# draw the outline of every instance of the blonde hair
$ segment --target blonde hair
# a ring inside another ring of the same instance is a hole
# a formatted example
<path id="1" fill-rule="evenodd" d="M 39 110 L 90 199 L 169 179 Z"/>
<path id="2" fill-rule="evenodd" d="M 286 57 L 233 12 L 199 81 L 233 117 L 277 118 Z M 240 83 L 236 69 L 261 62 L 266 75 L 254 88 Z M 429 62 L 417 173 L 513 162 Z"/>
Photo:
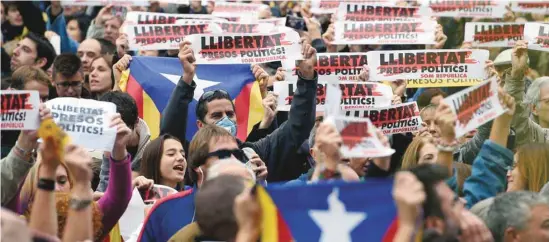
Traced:
<path id="1" fill-rule="evenodd" d="M 410 144 L 406 150 L 406 151 L 403 156 L 401 168 L 402 169 L 404 170 L 412 168 L 418 165 L 419 160 L 420 156 L 420 150 L 426 145 L 424 144 L 433 143 L 433 139 L 428 137 L 417 137 L 413 139 L 413 140 Z"/>
<path id="2" fill-rule="evenodd" d="M 549 181 L 549 144 L 541 143 L 530 143 L 522 146 L 518 149 L 517 154 L 517 167 L 520 173 L 521 178 L 525 185 L 524 190 L 535 192 L 539 192 L 544 185 Z"/>

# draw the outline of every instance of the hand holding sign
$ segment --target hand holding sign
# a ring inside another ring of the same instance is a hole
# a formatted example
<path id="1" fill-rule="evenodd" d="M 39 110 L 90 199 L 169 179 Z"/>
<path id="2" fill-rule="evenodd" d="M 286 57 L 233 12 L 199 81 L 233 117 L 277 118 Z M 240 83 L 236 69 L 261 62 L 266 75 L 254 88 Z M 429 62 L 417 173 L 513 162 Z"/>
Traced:
<path id="1" fill-rule="evenodd" d="M 187 84 L 191 85 L 192 82 L 195 75 L 196 64 L 196 60 L 194 55 L 194 51 L 192 49 L 191 44 L 189 41 L 185 41 L 180 45 L 178 57 L 180 61 L 183 68 L 183 79 Z"/>
<path id="2" fill-rule="evenodd" d="M 112 69 L 113 71 L 113 75 L 115 79 L 115 88 L 119 87 L 119 84 L 122 74 L 123 71 L 127 70 L 132 59 L 131 55 L 125 54 L 118 62 L 114 64 Z"/>
<path id="3" fill-rule="evenodd" d="M 315 72 L 314 67 L 316 66 L 317 58 L 316 53 L 316 49 L 311 46 L 310 44 L 306 44 L 305 42 L 305 38 L 302 38 L 301 41 L 302 45 L 302 49 L 301 51 L 303 56 L 303 60 L 300 60 L 298 65 L 299 71 L 299 72 L 304 79 L 308 80 L 312 80 L 315 76 Z"/>
<path id="4" fill-rule="evenodd" d="M 269 75 L 266 72 L 260 65 L 256 64 L 252 64 L 251 67 L 252 72 L 255 78 L 259 83 L 260 85 L 260 89 L 262 97 L 264 99 L 267 94 L 268 90 L 267 89 Z"/>
<path id="5" fill-rule="evenodd" d="M 518 81 L 522 81 L 525 72 L 528 67 L 528 63 L 527 62 L 528 58 L 528 54 L 527 49 L 528 43 L 525 41 L 519 40 L 516 44 L 512 51 L 512 65 L 511 76 L 512 80 Z"/>
<path id="6" fill-rule="evenodd" d="M 387 156 L 383 157 L 380 157 L 372 159 L 376 166 L 383 170 L 387 171 L 391 168 L 390 167 L 391 156 Z M 382 146 L 388 149 L 391 149 L 390 142 L 389 144 L 389 139 L 384 135 L 382 131 L 378 129 L 377 131 L 376 129 L 376 135 L 379 140 L 380 141 Z"/>
<path id="7" fill-rule="evenodd" d="M 449 105 L 442 101 L 437 108 L 436 113 L 436 123 L 440 130 L 440 134 L 442 141 L 447 144 L 454 143 L 456 136 L 455 128 L 457 119 L 457 115 L 452 112 Z"/>
<path id="8" fill-rule="evenodd" d="M 21 149 L 25 151 L 30 155 L 30 151 L 31 151 L 37 147 L 36 145 L 37 145 L 38 134 L 37 130 L 22 130 L 18 138 L 17 142 L 17 146 Z M 40 104 L 39 107 L 39 112 L 40 120 L 43 121 L 49 119 L 51 119 L 51 110 L 44 105 L 46 104 Z"/>
<path id="9" fill-rule="evenodd" d="M 76 185 L 80 184 L 83 185 L 89 189 L 90 184 L 93 177 L 93 173 L 91 169 L 92 159 L 91 157 L 85 149 L 79 146 L 73 144 L 69 144 L 65 149 L 65 163 L 69 169 L 71 174 L 74 178 Z"/>
<path id="10" fill-rule="evenodd" d="M 502 115 L 508 116 L 507 117 L 510 119 L 512 119 L 516 109 L 515 101 L 514 97 L 513 97 L 505 92 L 500 86 L 498 89 L 498 97 L 502 106 L 503 107 L 508 110 Z"/>
<path id="11" fill-rule="evenodd" d="M 334 41 L 335 31 L 335 26 L 333 22 L 329 25 L 329 26 L 327 30 L 322 36 L 322 38 L 326 46 L 327 50 L 328 53 L 335 52 L 337 52 L 337 45 L 331 43 Z"/>
<path id="12" fill-rule="evenodd" d="M 336 128 L 331 122 L 327 120 L 322 123 L 318 126 L 316 135 L 315 140 L 315 144 L 318 148 L 319 154 L 323 154 L 326 159 L 318 161 L 317 162 L 323 163 L 326 168 L 330 170 L 336 170 L 338 164 L 341 158 L 340 148 L 343 142 L 343 140 L 340 134 Z"/>
<path id="13" fill-rule="evenodd" d="M 436 44 L 431 47 L 434 49 L 442 49 L 446 42 L 448 38 L 445 34 L 444 34 L 442 25 L 441 24 L 437 24 L 435 32 L 435 40 Z"/>
<path id="14" fill-rule="evenodd" d="M 129 140 L 131 133 L 131 131 L 126 125 L 121 118 L 120 114 L 116 113 L 113 117 L 111 121 L 110 127 L 116 127 L 116 139 L 115 139 L 113 151 L 111 155 L 114 160 L 121 161 L 125 159 L 127 155 L 126 146 Z"/>

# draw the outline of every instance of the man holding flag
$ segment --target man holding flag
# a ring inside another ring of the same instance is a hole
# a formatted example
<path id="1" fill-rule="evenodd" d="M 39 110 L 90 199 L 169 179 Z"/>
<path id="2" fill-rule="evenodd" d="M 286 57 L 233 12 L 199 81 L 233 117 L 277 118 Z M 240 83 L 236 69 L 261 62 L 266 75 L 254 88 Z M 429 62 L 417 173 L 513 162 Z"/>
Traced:
<path id="1" fill-rule="evenodd" d="M 318 77 L 314 67 L 317 61 L 316 50 L 309 44 L 302 42 L 302 50 L 303 60 L 299 62 L 297 87 L 287 122 L 268 136 L 256 142 L 251 143 L 239 141 L 239 148 L 250 148 L 266 163 L 269 174 L 268 181 L 276 181 L 292 179 L 309 169 L 294 161 L 293 157 L 300 146 L 308 137 L 314 122 L 316 107 L 316 90 Z M 184 141 L 186 136 L 186 127 L 188 106 L 195 94 L 196 84 L 193 80 L 196 67 L 194 53 L 191 47 L 191 43 L 187 41 L 180 46 L 179 57 L 183 70 L 183 74 L 172 94 L 162 116 L 161 133 L 169 133 Z M 197 125 L 199 129 L 208 124 L 213 124 L 225 128 L 235 137 L 237 132 L 235 107 L 227 91 L 223 90 L 210 90 L 201 95 L 196 108 Z M 201 177 L 204 168 L 200 167 L 194 170 Z M 205 154 L 197 160 L 206 160 L 210 154 Z"/>

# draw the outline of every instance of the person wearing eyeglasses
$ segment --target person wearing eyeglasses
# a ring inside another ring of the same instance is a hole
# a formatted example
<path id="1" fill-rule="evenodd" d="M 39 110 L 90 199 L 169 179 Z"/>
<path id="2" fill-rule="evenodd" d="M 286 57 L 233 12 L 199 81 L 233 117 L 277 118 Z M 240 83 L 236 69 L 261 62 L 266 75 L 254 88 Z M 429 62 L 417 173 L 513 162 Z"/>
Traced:
<path id="1" fill-rule="evenodd" d="M 316 104 L 316 92 L 318 76 L 314 68 L 317 60 L 316 51 L 310 44 L 302 42 L 302 53 L 304 57 L 299 64 L 297 87 L 290 109 L 288 121 L 268 136 L 255 142 L 244 142 L 237 140 L 239 150 L 246 147 L 251 148 L 267 166 L 269 172 L 268 181 L 281 181 L 294 179 L 309 169 L 300 162 L 295 157 L 299 148 L 308 137 L 314 123 Z M 195 59 L 190 42 L 186 41 L 180 45 L 178 56 L 183 68 L 183 74 L 172 94 L 162 116 L 161 133 L 168 133 L 177 137 L 181 140 L 185 140 L 186 134 L 186 125 L 188 110 L 188 104 L 192 101 L 197 84 L 193 80 L 195 73 Z M 246 128 L 237 126 L 237 116 L 232 98 L 224 89 L 205 92 L 199 99 L 195 109 L 198 129 L 210 124 L 214 124 L 225 129 L 235 136 L 238 128 Z M 264 76 L 266 72 L 259 68 L 254 68 L 254 73 L 257 78 Z"/>
<path id="2" fill-rule="evenodd" d="M 81 62 L 79 57 L 73 54 L 61 54 L 54 60 L 52 76 L 53 78 L 53 82 L 58 97 L 70 97 L 81 98 L 83 91 L 84 75 L 81 68 Z"/>

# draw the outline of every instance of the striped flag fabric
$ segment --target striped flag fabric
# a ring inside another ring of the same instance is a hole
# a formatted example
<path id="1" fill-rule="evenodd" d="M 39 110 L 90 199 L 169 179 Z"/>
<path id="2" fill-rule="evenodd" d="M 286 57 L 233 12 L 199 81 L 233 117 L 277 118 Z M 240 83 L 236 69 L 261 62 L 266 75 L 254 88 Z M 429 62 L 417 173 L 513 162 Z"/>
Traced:
<path id="1" fill-rule="evenodd" d="M 397 229 L 396 210 L 391 193 L 392 189 L 392 179 L 369 179 L 368 181 L 359 183 L 346 183 L 342 182 L 295 185 L 290 186 L 286 185 L 271 184 L 266 188 L 258 186 L 256 196 L 262 210 L 261 242 L 317 241 L 337 241 L 341 242 L 360 241 L 380 241 L 387 242 L 392 241 Z"/>
<path id="2" fill-rule="evenodd" d="M 195 79 L 196 87 L 193 100 L 189 105 L 186 139 L 191 140 L 197 129 L 195 112 L 197 101 L 204 92 L 220 89 L 226 90 L 234 101 L 237 118 L 237 137 L 244 141 L 256 123 L 260 123 L 263 113 L 262 100 L 259 85 L 252 73 L 249 64 L 232 64 L 230 65 L 197 65 Z M 131 95 L 136 101 L 138 107 L 139 117 L 145 121 L 151 130 L 151 139 L 156 138 L 159 134 L 161 114 L 167 105 L 172 92 L 183 73 L 183 69 L 178 58 L 156 57 L 136 57 L 132 58 L 128 72 L 123 74 L 119 84 L 122 90 Z"/>

